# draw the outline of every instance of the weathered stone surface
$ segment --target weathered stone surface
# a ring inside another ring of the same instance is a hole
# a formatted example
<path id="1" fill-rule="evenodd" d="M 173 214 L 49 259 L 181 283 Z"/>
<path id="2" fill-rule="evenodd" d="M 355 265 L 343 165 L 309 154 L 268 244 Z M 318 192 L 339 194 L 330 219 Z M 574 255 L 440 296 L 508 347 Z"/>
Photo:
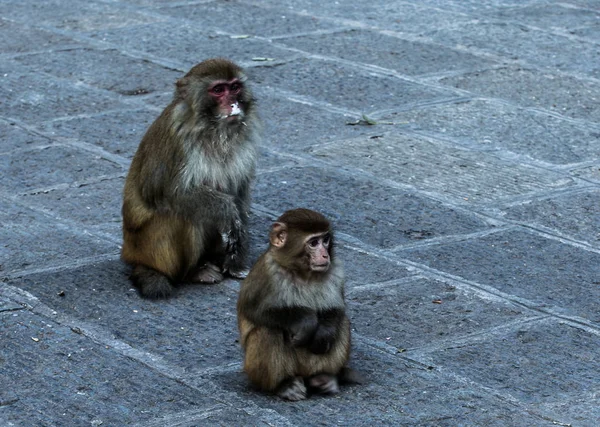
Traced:
<path id="1" fill-rule="evenodd" d="M 486 203 L 510 198 L 517 195 L 570 186 L 574 184 L 572 179 L 561 174 L 514 163 L 499 159 L 491 153 L 470 150 L 451 146 L 439 141 L 389 132 L 377 138 L 358 138 L 347 141 L 340 141 L 325 147 L 317 147 L 310 151 L 318 156 L 332 161 L 343 159 L 342 163 L 370 173 L 378 178 L 391 180 L 399 184 L 408 185 L 449 198 L 455 203 Z"/>
<path id="2" fill-rule="evenodd" d="M 3 0 L 0 10 L 2 17 L 33 22 L 37 25 L 50 26 L 63 30 L 82 31 L 89 31 L 141 24 L 161 20 L 159 17 L 141 13 L 132 8 L 127 7 L 126 3 L 93 1 L 82 3 L 75 6 L 71 3 L 60 0 L 49 0 L 42 2 L 29 3 L 16 0 Z"/>
<path id="3" fill-rule="evenodd" d="M 533 226 L 540 225 L 546 228 L 560 231 L 565 235 L 592 244 L 600 249 L 600 189 L 542 199 L 506 207 L 502 212 L 506 212 L 506 218 L 523 223 L 531 224 Z"/>
<path id="4" fill-rule="evenodd" d="M 2 141 L 0 146 L 0 156 L 7 155 L 2 153 L 7 153 L 13 150 L 25 149 L 29 148 L 49 145 L 53 143 L 52 139 L 45 138 L 33 133 L 28 132 L 20 127 L 15 125 L 15 123 L 5 122 L 0 122 L 0 140 Z"/>
<path id="5" fill-rule="evenodd" d="M 440 340 L 453 340 L 467 335 L 476 334 L 499 325 L 533 316 L 534 312 L 503 301 L 489 299 L 470 290 L 460 289 L 453 285 L 420 277 L 415 277 L 396 283 L 352 289 L 348 295 L 348 305 L 354 331 L 363 336 L 367 336 L 403 351 L 408 348 L 427 346 Z M 410 351 L 405 354 L 410 358 Z"/>
<path id="6" fill-rule="evenodd" d="M 598 276 L 600 272 L 600 254 L 575 247 L 567 246 L 556 240 L 542 237 L 521 228 L 502 233 L 493 234 L 473 240 L 418 249 L 410 249 L 398 252 L 400 256 L 478 283 L 485 284 L 505 293 L 529 300 L 532 307 L 549 308 L 566 315 L 583 317 L 596 324 L 600 323 L 595 301 L 600 295 Z"/>
<path id="7" fill-rule="evenodd" d="M 478 387 L 461 381 L 452 376 L 426 365 L 416 364 L 397 355 L 393 356 L 358 343 L 354 348 L 352 366 L 366 376 L 367 384 L 356 386 L 342 386 L 340 394 L 335 396 L 312 396 L 307 400 L 292 405 L 257 392 L 250 388 L 245 377 L 239 372 L 220 374 L 212 379 L 246 399 L 283 415 L 295 425 L 353 425 L 366 426 L 375 424 L 388 425 L 450 425 L 449 420 L 458 423 L 473 423 L 479 425 L 524 424 L 537 425 L 543 420 L 535 411 L 526 412 Z M 371 402 L 363 406 L 358 402 Z M 357 410 L 348 410 L 354 406 Z"/>
<path id="8" fill-rule="evenodd" d="M 522 60 L 551 70 L 574 71 L 596 78 L 600 77 L 600 66 L 598 66 L 598 49 L 594 43 L 584 41 L 533 29 L 508 21 L 491 21 L 475 21 L 424 33 L 425 35 L 442 44 L 448 46 L 460 45 L 480 49 L 489 53 L 513 60 Z"/>
<path id="9" fill-rule="evenodd" d="M 299 59 L 274 68 L 260 68 L 253 71 L 253 75 L 258 84 L 262 84 L 282 89 L 314 99 L 318 98 L 337 108 L 344 108 L 356 112 L 367 113 L 371 111 L 394 108 L 402 105 L 437 101 L 457 96 L 449 91 L 445 91 L 419 85 L 397 78 L 377 75 L 330 61 L 307 59 Z"/>
<path id="10" fill-rule="evenodd" d="M 372 181 L 368 181 L 332 171 L 321 170 L 314 167 L 289 169 L 259 176 L 255 189 L 254 199 L 259 203 L 282 212 L 297 207 L 305 207 L 318 210 L 330 218 L 336 225 L 338 231 L 354 236 L 371 245 L 387 248 L 403 243 L 469 231 L 486 229 L 487 225 L 481 220 L 410 192 L 389 188 Z M 344 194 L 343 198 L 336 197 L 339 194 Z"/>
<path id="11" fill-rule="evenodd" d="M 286 14 L 278 9 L 270 9 L 250 4 L 232 3 L 207 2 L 206 4 L 198 4 L 169 6 L 160 9 L 161 13 L 171 16 L 193 20 L 199 27 L 204 29 L 225 31 L 232 34 L 269 37 L 322 30 L 331 30 L 332 26 L 331 22 L 325 21 L 316 16 L 305 16 L 293 14 Z"/>
<path id="12" fill-rule="evenodd" d="M 420 109 L 384 114 L 380 121 L 398 123 L 401 128 L 407 127 L 441 139 L 449 139 L 454 143 L 476 148 L 494 150 L 505 150 L 549 163 L 565 164 L 582 162 L 600 158 L 600 132 L 553 115 L 524 109 L 488 100 L 474 100 L 451 104 L 442 104 Z"/>
<path id="13" fill-rule="evenodd" d="M 516 67 L 505 67 L 496 69 L 484 70 L 457 76 L 446 77 L 439 80 L 442 84 L 466 90 L 476 95 L 505 99 L 523 106 L 538 108 L 573 118 L 600 122 L 600 110 L 598 106 L 600 98 L 600 84 L 593 80 L 583 80 L 567 75 L 557 75 L 547 72 L 530 68 Z"/>
<path id="14" fill-rule="evenodd" d="M 4 338 L 0 344 L 0 363 L 3 368 L 3 383 L 11 387 L 2 387 L 0 419 L 4 425 L 22 425 L 24 420 L 31 425 L 124 425 L 142 421 L 171 412 L 177 412 L 200 407 L 210 410 L 218 408 L 221 404 L 207 393 L 183 385 L 174 379 L 166 377 L 139 362 L 118 354 L 111 348 L 95 342 L 67 327 L 58 325 L 51 320 L 24 310 L 0 314 Z"/>
<path id="15" fill-rule="evenodd" d="M 172 61 L 177 61 L 190 68 L 203 60 L 213 57 L 225 56 L 237 62 L 253 63 L 253 58 L 265 58 L 281 61 L 296 57 L 295 53 L 273 46 L 269 43 L 255 38 L 236 38 L 237 34 L 227 35 L 199 27 L 189 22 L 175 27 L 169 22 L 162 22 L 103 31 L 93 32 L 90 35 L 93 39 L 129 49 L 153 55 Z M 167 39 L 156 37 L 156 33 L 168 32 L 171 36 Z M 268 64 L 272 61 L 255 61 L 256 64 Z"/>
<path id="16" fill-rule="evenodd" d="M 115 109 L 123 106 L 119 99 L 101 91 L 79 85 L 67 80 L 54 78 L 48 75 L 37 73 L 32 70 L 25 70 L 11 62 L 0 64 L 0 96 L 3 101 L 3 106 L 0 112 L 0 117 L 10 120 L 17 119 L 29 124 L 35 124 L 41 121 L 68 116 L 95 113 L 109 109 Z"/>
<path id="17" fill-rule="evenodd" d="M 273 150 L 285 153 L 305 151 L 308 146 L 318 145 L 337 140 L 355 137 L 361 135 L 366 135 L 370 136 L 377 133 L 378 129 L 371 127 L 348 125 L 357 121 L 358 117 L 348 116 L 323 109 L 318 106 L 295 101 L 259 92 L 258 99 L 262 119 L 264 123 L 264 145 Z"/>
<path id="18" fill-rule="evenodd" d="M 34 190 L 46 188 L 59 184 L 66 184 L 74 182 L 81 182 L 94 177 L 119 173 L 123 173 L 123 168 L 109 160 L 93 154 L 76 149 L 70 146 L 59 144 L 0 155 L 0 166 L 6 175 L 3 179 L 4 191 L 10 192 L 14 194 Z"/>
<path id="19" fill-rule="evenodd" d="M 94 49 L 82 49 L 75 52 L 71 50 L 55 52 L 50 56 L 46 54 L 30 55 L 15 58 L 16 61 L 30 68 L 59 77 L 72 80 L 77 83 L 81 82 L 129 97 L 143 95 L 150 93 L 174 90 L 176 80 L 184 75 L 183 72 L 159 66 L 146 60 L 132 58 L 122 54 L 115 49 L 100 50 Z M 136 69 L 135 74 L 128 71 L 132 69 Z"/>
<path id="20" fill-rule="evenodd" d="M 31 268 L 54 267 L 84 258 L 117 252 L 116 246 L 96 236 L 83 234 L 81 229 L 77 230 L 62 223 L 57 223 L 47 216 L 36 211 L 13 204 L 4 199 L 0 198 L 0 220 L 2 224 L 0 228 L 0 271 L 2 275 Z"/>
<path id="21" fill-rule="evenodd" d="M 127 110 L 74 118 L 65 120 L 50 121 L 39 125 L 43 132 L 52 137 L 67 138 L 99 146 L 111 153 L 131 159 L 135 153 L 140 142 L 147 129 L 160 113 L 149 109 L 140 109 L 138 110 Z"/>
<path id="22" fill-rule="evenodd" d="M 177 295 L 165 303 L 141 299 L 128 280 L 129 269 L 119 260 L 103 262 L 57 273 L 28 276 L 11 283 L 30 292 L 35 292 L 42 302 L 81 321 L 96 324 L 119 340 L 150 353 L 158 354 L 171 365 L 192 370 L 200 370 L 240 360 L 240 352 L 235 312 L 236 294 L 224 285 L 182 286 Z"/>
<path id="23" fill-rule="evenodd" d="M 124 185 L 124 177 L 102 179 L 97 182 L 82 184 L 66 188 L 60 188 L 23 195 L 22 201 L 41 210 L 45 210 L 51 215 L 64 221 L 75 221 L 88 227 L 103 226 L 110 224 L 116 224 L 120 226 L 121 218 L 122 189 Z"/>
<path id="24" fill-rule="evenodd" d="M 487 16 L 500 19 L 505 19 L 522 23 L 531 26 L 535 26 L 542 29 L 561 30 L 573 30 L 588 26 L 593 26 L 598 24 L 598 15 L 596 11 L 572 7 L 567 4 L 534 4 L 536 3 L 524 6 L 518 5 L 514 7 L 499 9 L 492 9 L 488 11 Z"/>
<path id="25" fill-rule="evenodd" d="M 28 28 L 24 28 L 20 25 L 5 19 L 0 19 L 0 54 L 30 52 L 40 49 L 44 49 L 64 47 L 73 47 L 78 45 L 78 43 L 67 37 L 42 29 Z M 5 17 L 4 12 L 0 16 Z M 2 6 L 6 6 L 3 1 Z"/>
<path id="26" fill-rule="evenodd" d="M 409 41 L 396 37 L 382 34 L 376 31 L 350 30 L 349 31 L 330 34 L 314 35 L 297 37 L 281 40 L 285 44 L 303 50 L 329 56 L 337 57 L 361 63 L 371 64 L 407 75 L 416 75 L 434 73 L 441 68 L 447 71 L 455 72 L 459 70 L 487 67 L 494 63 L 479 57 L 447 48 Z M 353 40 L 352 44 L 347 43 L 349 38 Z M 414 57 L 415 52 L 418 52 L 418 57 Z"/>
<path id="27" fill-rule="evenodd" d="M 534 407 L 543 404 L 561 404 L 567 401 L 575 401 L 595 388 L 595 378 L 599 372 L 593 356 L 595 349 L 600 343 L 600 339 L 597 335 L 570 325 L 563 324 L 554 320 L 547 320 L 520 325 L 516 330 L 496 334 L 489 338 L 476 341 L 465 345 L 441 349 L 428 355 L 425 359 L 438 366 L 448 369 L 487 387 L 501 387 L 513 397 Z M 555 412 L 554 416 L 558 418 L 574 418 L 577 412 L 570 410 L 565 413 Z M 511 347 L 506 349 L 506 342 L 512 343 Z"/>

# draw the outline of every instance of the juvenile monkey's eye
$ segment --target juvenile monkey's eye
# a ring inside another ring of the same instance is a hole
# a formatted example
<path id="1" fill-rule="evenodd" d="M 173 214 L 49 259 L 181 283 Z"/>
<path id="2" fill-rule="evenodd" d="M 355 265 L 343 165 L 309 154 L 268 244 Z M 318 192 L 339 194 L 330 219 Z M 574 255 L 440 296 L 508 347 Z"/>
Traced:
<path id="1" fill-rule="evenodd" d="M 317 247 L 319 243 L 319 239 L 316 238 L 314 239 L 309 240 L 309 245 L 314 248 L 315 247 Z"/>
<path id="2" fill-rule="evenodd" d="M 330 237 L 332 237 L 328 234 L 323 237 L 323 244 L 327 246 L 330 242 Z"/>

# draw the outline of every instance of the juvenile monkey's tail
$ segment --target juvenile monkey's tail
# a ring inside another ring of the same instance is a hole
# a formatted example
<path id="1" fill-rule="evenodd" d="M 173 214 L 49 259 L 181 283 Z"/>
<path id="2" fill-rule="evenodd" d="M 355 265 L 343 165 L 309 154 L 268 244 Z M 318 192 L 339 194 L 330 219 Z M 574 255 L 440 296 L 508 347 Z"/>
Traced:
<path id="1" fill-rule="evenodd" d="M 342 384 L 363 384 L 367 381 L 363 374 L 351 368 L 347 367 L 343 367 L 338 374 L 338 381 Z"/>
<path id="2" fill-rule="evenodd" d="M 175 289 L 167 277 L 157 271 L 142 265 L 138 265 L 133 268 L 130 278 L 133 283 L 138 289 L 141 295 L 146 298 L 155 299 L 167 298 L 173 294 Z"/>

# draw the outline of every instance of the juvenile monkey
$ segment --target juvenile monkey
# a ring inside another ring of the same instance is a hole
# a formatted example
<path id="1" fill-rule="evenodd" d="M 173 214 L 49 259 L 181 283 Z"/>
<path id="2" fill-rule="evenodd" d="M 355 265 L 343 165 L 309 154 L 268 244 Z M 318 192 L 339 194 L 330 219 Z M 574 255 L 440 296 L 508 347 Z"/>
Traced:
<path id="1" fill-rule="evenodd" d="M 250 186 L 255 170 L 259 124 L 252 93 L 246 82 L 247 78 L 241 68 L 226 59 L 217 58 L 205 61 L 195 66 L 183 77 L 177 81 L 173 100 L 147 130 L 132 161 L 125 185 L 122 210 L 123 220 L 123 238 L 122 259 L 133 266 L 131 278 L 143 297 L 158 298 L 170 296 L 176 283 L 184 281 L 214 283 L 221 281 L 225 274 L 238 278 L 245 277 L 248 212 L 250 204 Z"/>
<path id="2" fill-rule="evenodd" d="M 284 399 L 293 401 L 305 399 L 308 391 L 320 393 L 335 393 L 339 391 L 338 379 L 361 383 L 360 375 L 346 367 L 350 352 L 350 323 L 345 313 L 343 268 L 335 261 L 332 229 L 328 220 L 322 214 L 306 209 L 295 209 L 284 213 L 273 225 L 270 234 L 270 245 L 267 251 L 261 256 L 242 283 L 237 304 L 238 322 L 242 347 L 245 353 L 244 369 L 253 384 L 264 391 L 275 393 Z"/>

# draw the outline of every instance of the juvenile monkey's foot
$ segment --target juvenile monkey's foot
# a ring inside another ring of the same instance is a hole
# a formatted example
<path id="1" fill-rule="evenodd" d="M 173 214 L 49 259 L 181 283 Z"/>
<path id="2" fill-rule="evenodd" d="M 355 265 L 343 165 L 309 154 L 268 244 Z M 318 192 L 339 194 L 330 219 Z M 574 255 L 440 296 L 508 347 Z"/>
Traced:
<path id="1" fill-rule="evenodd" d="M 327 374 L 319 374 L 309 378 L 308 381 L 309 388 L 313 389 L 316 393 L 325 394 L 335 394 L 339 392 L 339 387 L 337 378 L 335 376 Z"/>
<path id="2" fill-rule="evenodd" d="M 279 387 L 277 391 L 278 396 L 285 400 L 292 401 L 296 401 L 303 400 L 307 398 L 307 389 L 304 383 L 304 380 L 300 377 L 295 377 L 284 381 Z"/>
<path id="3" fill-rule="evenodd" d="M 210 263 L 208 263 L 200 267 L 189 276 L 189 280 L 193 283 L 213 284 L 221 282 L 225 278 L 221 272 L 220 268 Z"/>

